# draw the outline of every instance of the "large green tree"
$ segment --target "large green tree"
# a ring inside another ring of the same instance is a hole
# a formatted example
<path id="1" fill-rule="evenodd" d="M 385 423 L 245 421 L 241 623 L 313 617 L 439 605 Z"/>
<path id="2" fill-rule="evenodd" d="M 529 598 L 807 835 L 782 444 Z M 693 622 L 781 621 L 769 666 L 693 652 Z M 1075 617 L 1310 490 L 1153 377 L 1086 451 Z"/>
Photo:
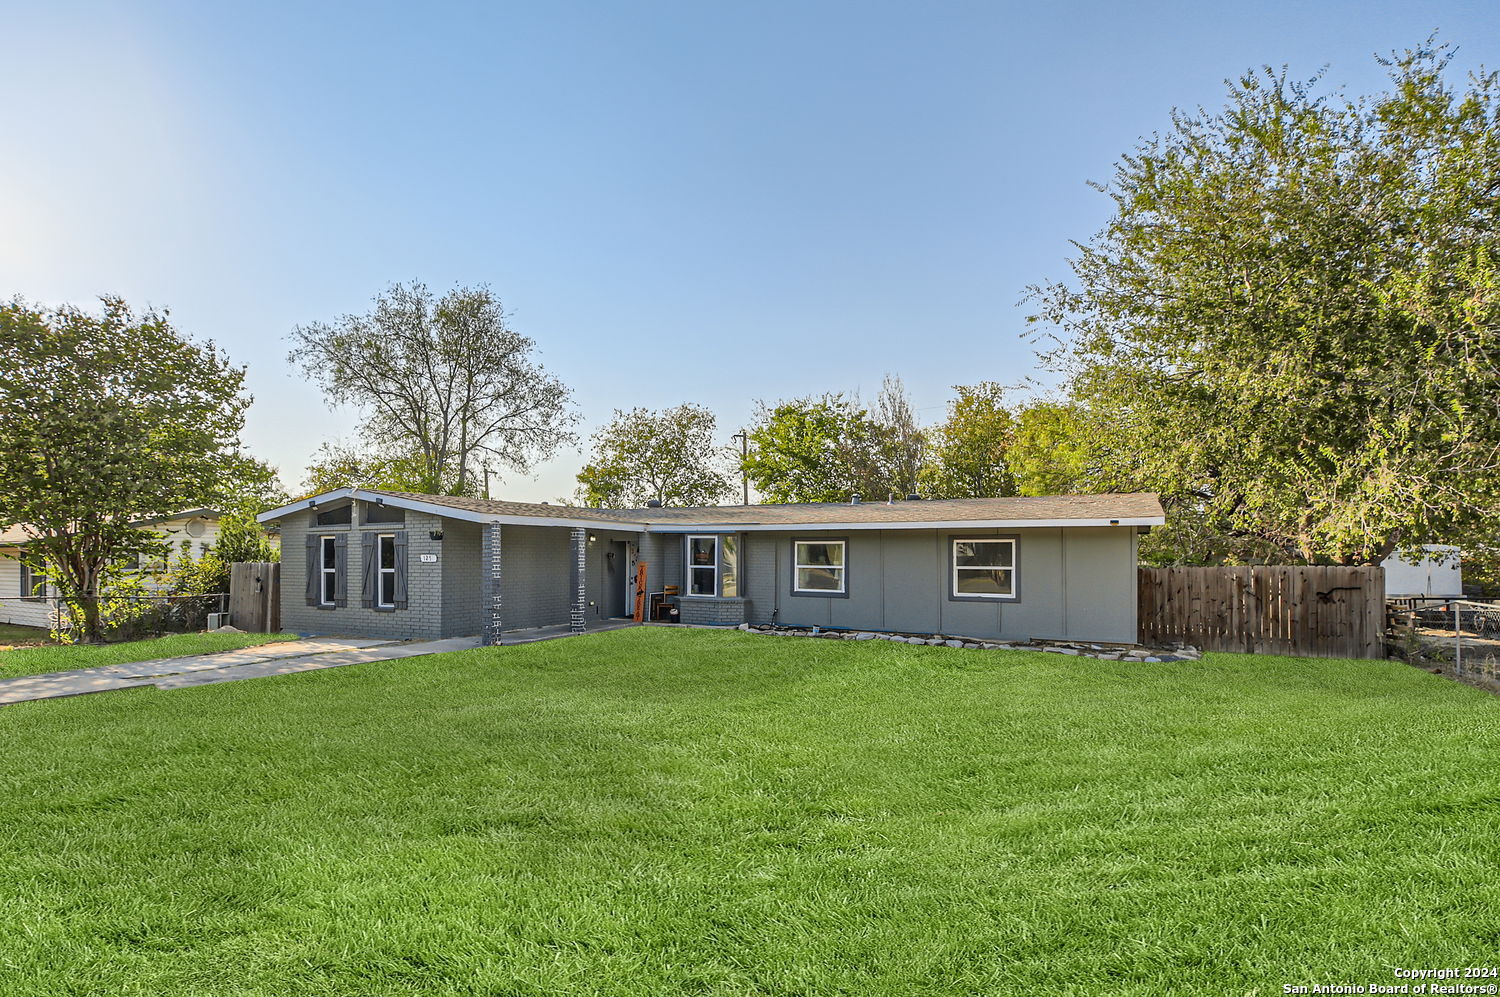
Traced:
<path id="1" fill-rule="evenodd" d="M 1103 490 L 1113 483 L 1104 479 L 1097 444 L 1099 437 L 1086 412 L 1076 402 L 1043 398 L 1024 403 L 1014 413 L 1014 429 L 1009 456 L 1018 494 L 1029 496 L 1069 494 Z"/>
<path id="2" fill-rule="evenodd" d="M 1072 262 L 1073 279 L 1037 289 L 1037 324 L 1060 333 L 1064 347 L 1049 354 L 1108 437 L 1102 448 L 1121 485 L 1154 488 L 1191 503 L 1217 531 L 1293 559 L 1376 564 L 1394 551 L 1428 541 L 1493 544 L 1500 491 L 1500 86 L 1494 73 L 1451 82 L 1446 51 L 1430 44 L 1389 61 L 1390 88 L 1364 99 L 1348 99 L 1267 69 L 1233 82 L 1222 110 L 1174 114 L 1170 127 L 1121 159 L 1104 190 L 1114 202 L 1114 215 Z"/>
<path id="3" fill-rule="evenodd" d="M 1006 404 L 1004 388 L 996 382 L 984 381 L 977 384 L 953 386 L 957 396 L 949 403 L 946 420 L 930 431 L 932 445 L 929 461 L 922 474 L 922 491 L 931 498 L 999 497 L 1017 494 L 1015 474 L 1011 464 L 1016 431 L 1015 418 Z"/>
<path id="4" fill-rule="evenodd" d="M 100 639 L 99 600 L 113 566 L 135 554 L 161 555 L 161 538 L 131 526 L 131 521 L 219 503 L 236 490 L 235 476 L 247 466 L 239 450 L 239 435 L 250 398 L 243 390 L 244 371 L 211 345 L 192 342 L 174 328 L 163 311 L 137 315 L 119 298 L 105 298 L 99 314 L 68 306 L 48 310 L 15 300 L 0 306 L 0 468 L 0 522 L 21 525 L 30 539 L 21 558 L 47 574 L 79 616 L 84 640 Z"/>
<path id="5" fill-rule="evenodd" d="M 752 485 L 766 502 L 843 502 L 856 493 L 873 497 L 876 488 L 877 432 L 874 423 L 858 402 L 835 393 L 758 406 L 755 423 L 748 432 L 748 454 L 741 463 Z"/>
<path id="6" fill-rule="evenodd" d="M 371 312 L 297 327 L 290 359 L 322 388 L 331 405 L 351 405 L 361 411 L 360 459 L 367 464 L 403 464 L 415 471 L 414 491 L 453 494 L 476 494 L 485 470 L 524 472 L 575 439 L 569 389 L 537 362 L 534 341 L 511 329 L 501 303 L 486 287 L 456 288 L 439 298 L 421 284 L 395 284 L 376 296 Z"/>
<path id="7" fill-rule="evenodd" d="M 734 484 L 727 470 L 727 448 L 715 442 L 716 418 L 710 409 L 692 404 L 684 404 L 658 412 L 638 407 L 627 412 L 616 409 L 612 421 L 593 434 L 591 459 L 578 475 L 577 499 L 595 507 L 639 507 L 654 499 L 668 506 L 706 506 L 716 504 L 734 492 Z"/>

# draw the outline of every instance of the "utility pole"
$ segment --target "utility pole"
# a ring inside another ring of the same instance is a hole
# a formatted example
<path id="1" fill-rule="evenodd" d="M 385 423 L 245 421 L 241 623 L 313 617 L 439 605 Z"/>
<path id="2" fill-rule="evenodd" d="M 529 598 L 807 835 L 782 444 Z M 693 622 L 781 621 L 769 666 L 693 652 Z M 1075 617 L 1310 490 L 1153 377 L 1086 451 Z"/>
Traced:
<path id="1" fill-rule="evenodd" d="M 490 500 L 490 482 L 491 472 L 487 465 L 484 469 L 484 496 L 486 500 Z"/>
<path id="2" fill-rule="evenodd" d="M 739 433 L 732 435 L 731 440 L 739 440 L 741 444 L 742 462 L 740 467 L 742 482 L 742 504 L 748 507 L 748 479 L 744 464 L 748 456 L 748 437 L 743 428 Z"/>

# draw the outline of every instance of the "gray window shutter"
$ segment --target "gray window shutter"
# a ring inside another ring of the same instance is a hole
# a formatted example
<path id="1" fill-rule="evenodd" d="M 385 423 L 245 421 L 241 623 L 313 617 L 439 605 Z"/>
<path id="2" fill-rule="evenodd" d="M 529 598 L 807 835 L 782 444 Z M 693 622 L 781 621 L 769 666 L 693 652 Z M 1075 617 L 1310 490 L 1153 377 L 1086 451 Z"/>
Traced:
<path id="1" fill-rule="evenodd" d="M 348 548 L 347 542 L 348 534 L 337 534 L 335 538 L 335 607 L 344 608 L 347 604 Z"/>
<path id="2" fill-rule="evenodd" d="M 377 573 L 377 535 L 369 532 L 361 533 L 361 554 L 362 568 L 361 605 L 367 609 L 373 608 L 375 604 Z"/>
<path id="3" fill-rule="evenodd" d="M 307 535 L 306 540 L 306 603 L 310 606 L 320 605 L 321 564 L 319 559 L 320 549 L 320 538 L 315 535 Z"/>
<path id="4" fill-rule="evenodd" d="M 397 531 L 394 536 L 395 571 L 394 584 L 394 604 L 397 609 L 406 609 L 408 600 L 407 556 L 408 536 L 407 531 Z"/>

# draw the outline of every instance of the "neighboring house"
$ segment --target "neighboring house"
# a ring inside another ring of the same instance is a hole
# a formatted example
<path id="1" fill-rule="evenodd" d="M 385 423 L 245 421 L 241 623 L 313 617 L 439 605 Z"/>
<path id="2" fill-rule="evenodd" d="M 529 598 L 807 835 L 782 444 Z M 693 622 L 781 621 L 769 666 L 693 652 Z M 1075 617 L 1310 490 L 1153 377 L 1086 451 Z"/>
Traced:
<path id="1" fill-rule="evenodd" d="M 1448 545 L 1424 545 L 1424 555 L 1414 563 L 1394 554 L 1383 563 L 1386 597 L 1426 597 L 1463 598 L 1460 548 Z"/>
<path id="2" fill-rule="evenodd" d="M 1097 495 L 867 503 L 607 510 L 344 488 L 263 513 L 260 522 L 279 524 L 282 540 L 282 623 L 295 632 L 413 638 L 479 635 L 496 644 L 503 632 L 555 625 L 577 628 L 632 613 L 637 562 L 646 561 L 649 593 L 677 586 L 681 622 L 728 625 L 745 622 L 1007 638 L 1045 637 L 1129 643 L 1136 641 L 1137 534 L 1165 520 L 1154 494 Z"/>
<path id="3" fill-rule="evenodd" d="M 0 533 L 0 623 L 50 628 L 54 623 L 56 586 L 43 575 L 33 571 L 18 560 L 20 549 L 32 540 L 24 526 L 12 526 Z M 137 521 L 130 525 L 162 534 L 171 545 L 171 556 L 174 561 L 181 556 L 184 542 L 195 559 L 210 547 L 217 537 L 219 512 L 207 509 L 193 509 L 167 516 Z M 126 567 L 130 570 L 150 572 L 161 567 L 159 563 L 142 565 L 138 561 Z"/>

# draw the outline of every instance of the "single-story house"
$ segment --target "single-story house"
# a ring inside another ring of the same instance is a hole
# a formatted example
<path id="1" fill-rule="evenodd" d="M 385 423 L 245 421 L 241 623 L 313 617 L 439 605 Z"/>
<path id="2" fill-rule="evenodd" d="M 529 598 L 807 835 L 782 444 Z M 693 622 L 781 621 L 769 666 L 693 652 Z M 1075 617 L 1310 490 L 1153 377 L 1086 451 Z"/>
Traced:
<path id="1" fill-rule="evenodd" d="M 55 585 L 42 573 L 34 571 L 19 560 L 21 548 L 32 541 L 34 534 L 23 525 L 13 525 L 0 532 L 0 623 L 48 628 L 55 624 L 55 598 L 58 593 Z M 135 521 L 130 525 L 161 534 L 171 546 L 173 558 L 180 556 L 184 545 L 194 557 L 199 557 L 216 542 L 220 512 L 210 509 L 191 509 L 169 515 Z M 135 563 L 128 570 L 151 570 L 161 566 Z"/>
<path id="2" fill-rule="evenodd" d="M 261 523 L 279 525 L 282 541 L 282 623 L 294 632 L 412 638 L 481 635 L 486 643 L 499 643 L 508 631 L 564 625 L 576 630 L 633 613 L 639 563 L 645 561 L 647 593 L 677 589 L 675 601 L 683 623 L 734 625 L 747 622 L 999 638 L 1053 638 L 1128 643 L 1136 641 L 1137 536 L 1165 519 L 1156 494 L 1133 494 L 691 508 L 601 509 L 343 487 L 263 513 Z"/>

